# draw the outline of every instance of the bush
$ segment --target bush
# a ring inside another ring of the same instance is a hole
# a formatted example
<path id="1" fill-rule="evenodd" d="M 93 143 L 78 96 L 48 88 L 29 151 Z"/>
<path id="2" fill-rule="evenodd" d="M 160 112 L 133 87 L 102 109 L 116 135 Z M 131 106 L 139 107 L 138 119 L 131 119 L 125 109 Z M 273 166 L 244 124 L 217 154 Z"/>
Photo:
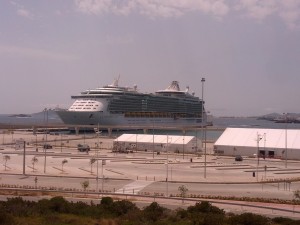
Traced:
<path id="1" fill-rule="evenodd" d="M 270 222 L 268 218 L 260 215 L 256 215 L 251 213 L 242 213 L 244 214 L 232 216 L 229 220 L 229 223 L 232 225 L 266 225 L 270 224 Z"/>
<path id="2" fill-rule="evenodd" d="M 14 220 L 13 216 L 5 211 L 5 209 L 6 208 L 0 207 L 0 224 L 3 225 L 12 225 L 16 224 Z"/>
<path id="3" fill-rule="evenodd" d="M 8 213 L 9 213 L 16 216 L 27 216 L 32 214 L 32 205 L 36 204 L 34 202 L 24 201 L 21 197 L 17 197 L 15 198 L 8 198 L 8 200 L 7 201 L 3 203 L 3 205 Z"/>
<path id="4" fill-rule="evenodd" d="M 113 203 L 113 208 L 112 208 L 114 213 L 116 214 L 114 215 L 121 216 L 127 214 L 132 211 L 139 211 L 139 210 L 135 204 L 129 201 L 125 200 L 120 200 L 122 201 L 117 201 Z"/>
<path id="5" fill-rule="evenodd" d="M 69 210 L 69 207 L 70 209 L 69 204 L 71 204 L 62 197 L 58 196 L 59 197 L 52 197 L 54 198 L 50 199 L 49 204 L 49 209 L 53 212 L 63 213 L 67 213 L 71 210 Z"/>
<path id="6" fill-rule="evenodd" d="M 195 213 L 199 212 L 204 213 L 221 214 L 223 215 L 225 214 L 224 210 L 217 208 L 219 207 L 212 206 L 212 204 L 206 201 L 202 201 L 201 203 L 197 202 L 194 206 L 189 206 L 187 210 L 190 213 Z"/>
<path id="7" fill-rule="evenodd" d="M 148 206 L 144 208 L 143 213 L 143 217 L 147 220 L 154 222 L 159 220 L 163 217 L 164 213 L 167 210 L 163 207 L 159 206 L 160 205 L 156 202 L 153 202 Z"/>
<path id="8" fill-rule="evenodd" d="M 113 203 L 113 199 L 110 197 L 104 197 L 102 198 L 100 203 L 103 205 L 112 205 Z"/>
<path id="9" fill-rule="evenodd" d="M 293 220 L 289 218 L 279 217 L 275 217 L 277 218 L 274 218 L 271 220 L 277 224 L 286 225 L 296 225 L 300 224 L 300 220 Z"/>

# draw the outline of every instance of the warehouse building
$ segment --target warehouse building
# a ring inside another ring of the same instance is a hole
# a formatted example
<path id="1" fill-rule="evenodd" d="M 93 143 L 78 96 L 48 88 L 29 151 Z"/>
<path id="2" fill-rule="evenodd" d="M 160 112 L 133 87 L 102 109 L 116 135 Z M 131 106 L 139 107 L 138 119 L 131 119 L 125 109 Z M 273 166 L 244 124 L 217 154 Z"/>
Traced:
<path id="1" fill-rule="evenodd" d="M 135 151 L 148 151 L 152 152 L 154 149 L 154 152 L 164 152 L 169 151 L 167 152 L 184 153 L 197 153 L 201 151 L 201 141 L 193 136 L 188 136 L 166 135 L 161 135 L 139 134 L 123 134 L 114 140 L 113 147 L 114 151 L 122 152 Z"/>
<path id="2" fill-rule="evenodd" d="M 284 129 L 267 129 L 245 128 L 227 128 L 215 143 L 214 146 L 214 153 L 218 155 L 222 155 L 235 156 L 239 155 L 243 156 L 256 157 L 259 155 L 259 157 L 266 158 L 293 159 L 300 160 L 300 130 Z"/>

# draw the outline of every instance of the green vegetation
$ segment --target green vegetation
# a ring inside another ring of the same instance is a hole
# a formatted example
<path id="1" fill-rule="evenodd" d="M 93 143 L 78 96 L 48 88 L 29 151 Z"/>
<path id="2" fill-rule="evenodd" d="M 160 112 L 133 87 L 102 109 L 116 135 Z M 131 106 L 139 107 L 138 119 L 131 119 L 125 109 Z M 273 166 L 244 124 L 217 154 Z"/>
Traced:
<path id="1" fill-rule="evenodd" d="M 33 164 L 32 171 L 33 173 L 34 171 L 35 167 L 34 169 L 36 163 L 38 162 L 38 159 L 35 155 L 31 160 L 32 166 Z"/>
<path id="2" fill-rule="evenodd" d="M 7 160 L 8 162 L 10 160 L 10 156 L 8 155 L 4 155 L 3 157 L 5 170 L 6 172 L 7 168 Z"/>
<path id="3" fill-rule="evenodd" d="M 223 210 L 216 207 L 205 201 L 196 203 L 194 206 L 190 206 L 186 209 L 170 210 L 161 206 L 156 202 L 151 203 L 150 205 L 140 209 L 132 202 L 125 200 L 114 201 L 109 197 L 103 197 L 99 205 L 92 202 L 89 204 L 82 202 L 69 202 L 61 197 L 55 197 L 49 200 L 45 199 L 35 202 L 27 201 L 17 197 L 0 202 L 0 225 L 66 225 L 70 224 L 75 225 L 132 225 L 146 224 L 161 225 L 165 224 L 184 225 L 293 225 L 300 224 L 300 220 L 298 221 L 280 217 L 271 219 L 266 217 L 249 213 L 244 213 L 239 215 L 231 214 L 226 214 Z"/>

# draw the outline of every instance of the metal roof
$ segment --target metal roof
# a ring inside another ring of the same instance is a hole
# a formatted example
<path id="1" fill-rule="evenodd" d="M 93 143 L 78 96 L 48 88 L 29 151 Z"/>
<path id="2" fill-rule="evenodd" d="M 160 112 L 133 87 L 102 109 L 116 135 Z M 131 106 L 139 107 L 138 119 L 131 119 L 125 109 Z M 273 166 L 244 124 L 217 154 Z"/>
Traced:
<path id="1" fill-rule="evenodd" d="M 190 142 L 193 138 L 196 138 L 193 136 L 187 136 L 167 135 L 159 135 L 141 134 L 123 134 L 114 140 L 114 141 L 127 142 L 147 143 L 153 143 L 153 136 L 154 138 L 154 143 L 166 144 L 168 141 L 168 144 L 186 144 Z"/>
<path id="2" fill-rule="evenodd" d="M 269 129 L 247 128 L 227 128 L 215 143 L 215 145 L 226 145 L 235 146 L 258 147 L 258 139 L 259 141 L 259 146 L 269 148 L 285 148 L 287 143 L 287 148 L 292 149 L 300 149 L 300 130 L 288 129 Z"/>

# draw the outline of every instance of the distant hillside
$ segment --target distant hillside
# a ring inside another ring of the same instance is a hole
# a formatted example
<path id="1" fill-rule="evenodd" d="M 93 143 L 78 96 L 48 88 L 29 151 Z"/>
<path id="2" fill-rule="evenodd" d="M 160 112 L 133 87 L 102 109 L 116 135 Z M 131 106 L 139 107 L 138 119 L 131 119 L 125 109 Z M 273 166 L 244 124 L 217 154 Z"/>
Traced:
<path id="1" fill-rule="evenodd" d="M 290 113 L 284 114 L 273 113 L 258 117 L 258 119 L 264 120 L 275 121 L 273 122 L 278 122 L 299 123 L 300 121 L 300 113 Z"/>
<path id="2" fill-rule="evenodd" d="M 14 124 L 18 125 L 35 124 L 45 124 L 48 119 L 48 123 L 57 124 L 63 123 L 57 114 L 54 110 L 48 110 L 48 113 L 47 113 L 44 111 L 31 114 L 0 114 L 0 123 L 3 124 Z"/>

